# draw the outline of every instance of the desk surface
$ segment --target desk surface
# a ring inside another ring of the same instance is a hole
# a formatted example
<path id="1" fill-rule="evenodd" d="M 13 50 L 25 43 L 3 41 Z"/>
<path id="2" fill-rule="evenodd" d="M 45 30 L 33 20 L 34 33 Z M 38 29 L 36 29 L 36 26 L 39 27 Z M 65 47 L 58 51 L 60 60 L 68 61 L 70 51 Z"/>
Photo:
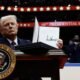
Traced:
<path id="1" fill-rule="evenodd" d="M 54 53 L 50 52 L 50 53 L 38 55 L 26 54 L 20 54 L 19 56 L 19 53 L 16 57 L 18 61 L 23 60 L 28 60 L 26 61 L 31 60 L 37 60 L 41 61 L 46 60 L 44 61 L 51 60 L 57 60 L 59 63 L 59 67 L 62 68 L 63 68 L 64 65 L 67 60 L 67 55 L 63 54 L 62 56 L 60 52 L 60 54 L 56 54 L 56 56 Z M 56 53 L 57 53 L 57 52 L 56 51 Z"/>

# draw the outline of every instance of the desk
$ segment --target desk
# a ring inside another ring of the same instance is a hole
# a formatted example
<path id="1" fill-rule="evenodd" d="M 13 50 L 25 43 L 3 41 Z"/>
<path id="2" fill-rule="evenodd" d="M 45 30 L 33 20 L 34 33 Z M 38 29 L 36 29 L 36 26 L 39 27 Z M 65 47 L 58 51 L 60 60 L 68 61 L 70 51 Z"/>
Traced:
<path id="1" fill-rule="evenodd" d="M 11 78 L 12 78 L 11 80 L 16 80 L 16 79 L 13 79 L 14 78 L 17 76 L 19 78 L 21 77 L 21 79 L 18 79 L 17 80 L 22 80 L 22 79 L 25 80 L 28 75 L 28 77 L 32 76 L 30 77 L 35 76 L 39 77 L 37 76 L 41 77 L 39 76 L 44 77 L 52 77 L 53 79 L 54 80 L 59 80 L 59 68 L 63 68 L 64 65 L 67 60 L 67 56 L 65 54 L 61 55 L 63 53 L 61 53 L 57 55 L 56 53 L 56 55 L 52 53 L 49 53 L 45 54 L 37 55 L 27 54 L 17 55 L 16 57 L 17 61 L 15 69 L 13 72 L 8 78 L 9 79 L 6 79 L 4 80 L 9 80 L 10 77 Z M 37 78 L 36 80 L 38 80 Z"/>

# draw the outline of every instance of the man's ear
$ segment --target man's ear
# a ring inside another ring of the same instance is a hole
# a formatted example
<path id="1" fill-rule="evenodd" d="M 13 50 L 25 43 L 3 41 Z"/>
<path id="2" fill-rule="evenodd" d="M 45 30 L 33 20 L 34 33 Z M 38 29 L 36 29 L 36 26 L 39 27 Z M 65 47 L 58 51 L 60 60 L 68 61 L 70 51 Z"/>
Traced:
<path id="1" fill-rule="evenodd" d="M 2 33 L 2 29 L 0 25 L 0 35 Z"/>
<path id="2" fill-rule="evenodd" d="M 0 27 L 0 35 L 4 34 L 2 33 L 2 29 Z"/>
<path id="3" fill-rule="evenodd" d="M 0 33 L 1 31 L 1 20 L 0 22 Z"/>

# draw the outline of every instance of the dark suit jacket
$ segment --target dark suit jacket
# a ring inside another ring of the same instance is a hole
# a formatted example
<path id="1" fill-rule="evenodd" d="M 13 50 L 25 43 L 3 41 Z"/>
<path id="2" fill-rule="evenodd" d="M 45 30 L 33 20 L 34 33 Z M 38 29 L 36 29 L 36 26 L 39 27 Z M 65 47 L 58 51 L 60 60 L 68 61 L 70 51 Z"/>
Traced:
<path id="1" fill-rule="evenodd" d="M 30 40 L 26 40 L 18 38 L 18 47 L 20 45 L 24 45 L 31 44 L 31 41 Z M 11 45 L 7 39 L 3 37 L 0 38 L 0 42 L 1 44 L 5 44 L 10 47 L 11 47 Z"/>

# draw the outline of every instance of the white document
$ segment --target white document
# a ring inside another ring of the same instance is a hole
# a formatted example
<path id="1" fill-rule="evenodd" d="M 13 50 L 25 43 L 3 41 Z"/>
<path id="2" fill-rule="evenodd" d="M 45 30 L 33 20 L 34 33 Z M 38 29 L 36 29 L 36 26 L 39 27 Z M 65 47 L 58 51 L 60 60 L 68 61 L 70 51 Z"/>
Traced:
<path id="1" fill-rule="evenodd" d="M 39 31 L 39 35 L 38 42 L 42 42 L 56 48 L 58 48 L 57 43 L 58 38 L 59 40 L 59 35 L 60 31 L 59 27 L 46 27 L 40 26 Z"/>
<path id="2" fill-rule="evenodd" d="M 49 27 L 39 26 L 37 18 L 35 18 L 35 24 L 33 34 L 32 43 L 41 42 L 51 46 L 55 48 L 57 48 L 59 47 L 55 44 L 57 44 L 57 40 L 59 39 L 59 35 L 60 31 L 59 27 Z"/>

